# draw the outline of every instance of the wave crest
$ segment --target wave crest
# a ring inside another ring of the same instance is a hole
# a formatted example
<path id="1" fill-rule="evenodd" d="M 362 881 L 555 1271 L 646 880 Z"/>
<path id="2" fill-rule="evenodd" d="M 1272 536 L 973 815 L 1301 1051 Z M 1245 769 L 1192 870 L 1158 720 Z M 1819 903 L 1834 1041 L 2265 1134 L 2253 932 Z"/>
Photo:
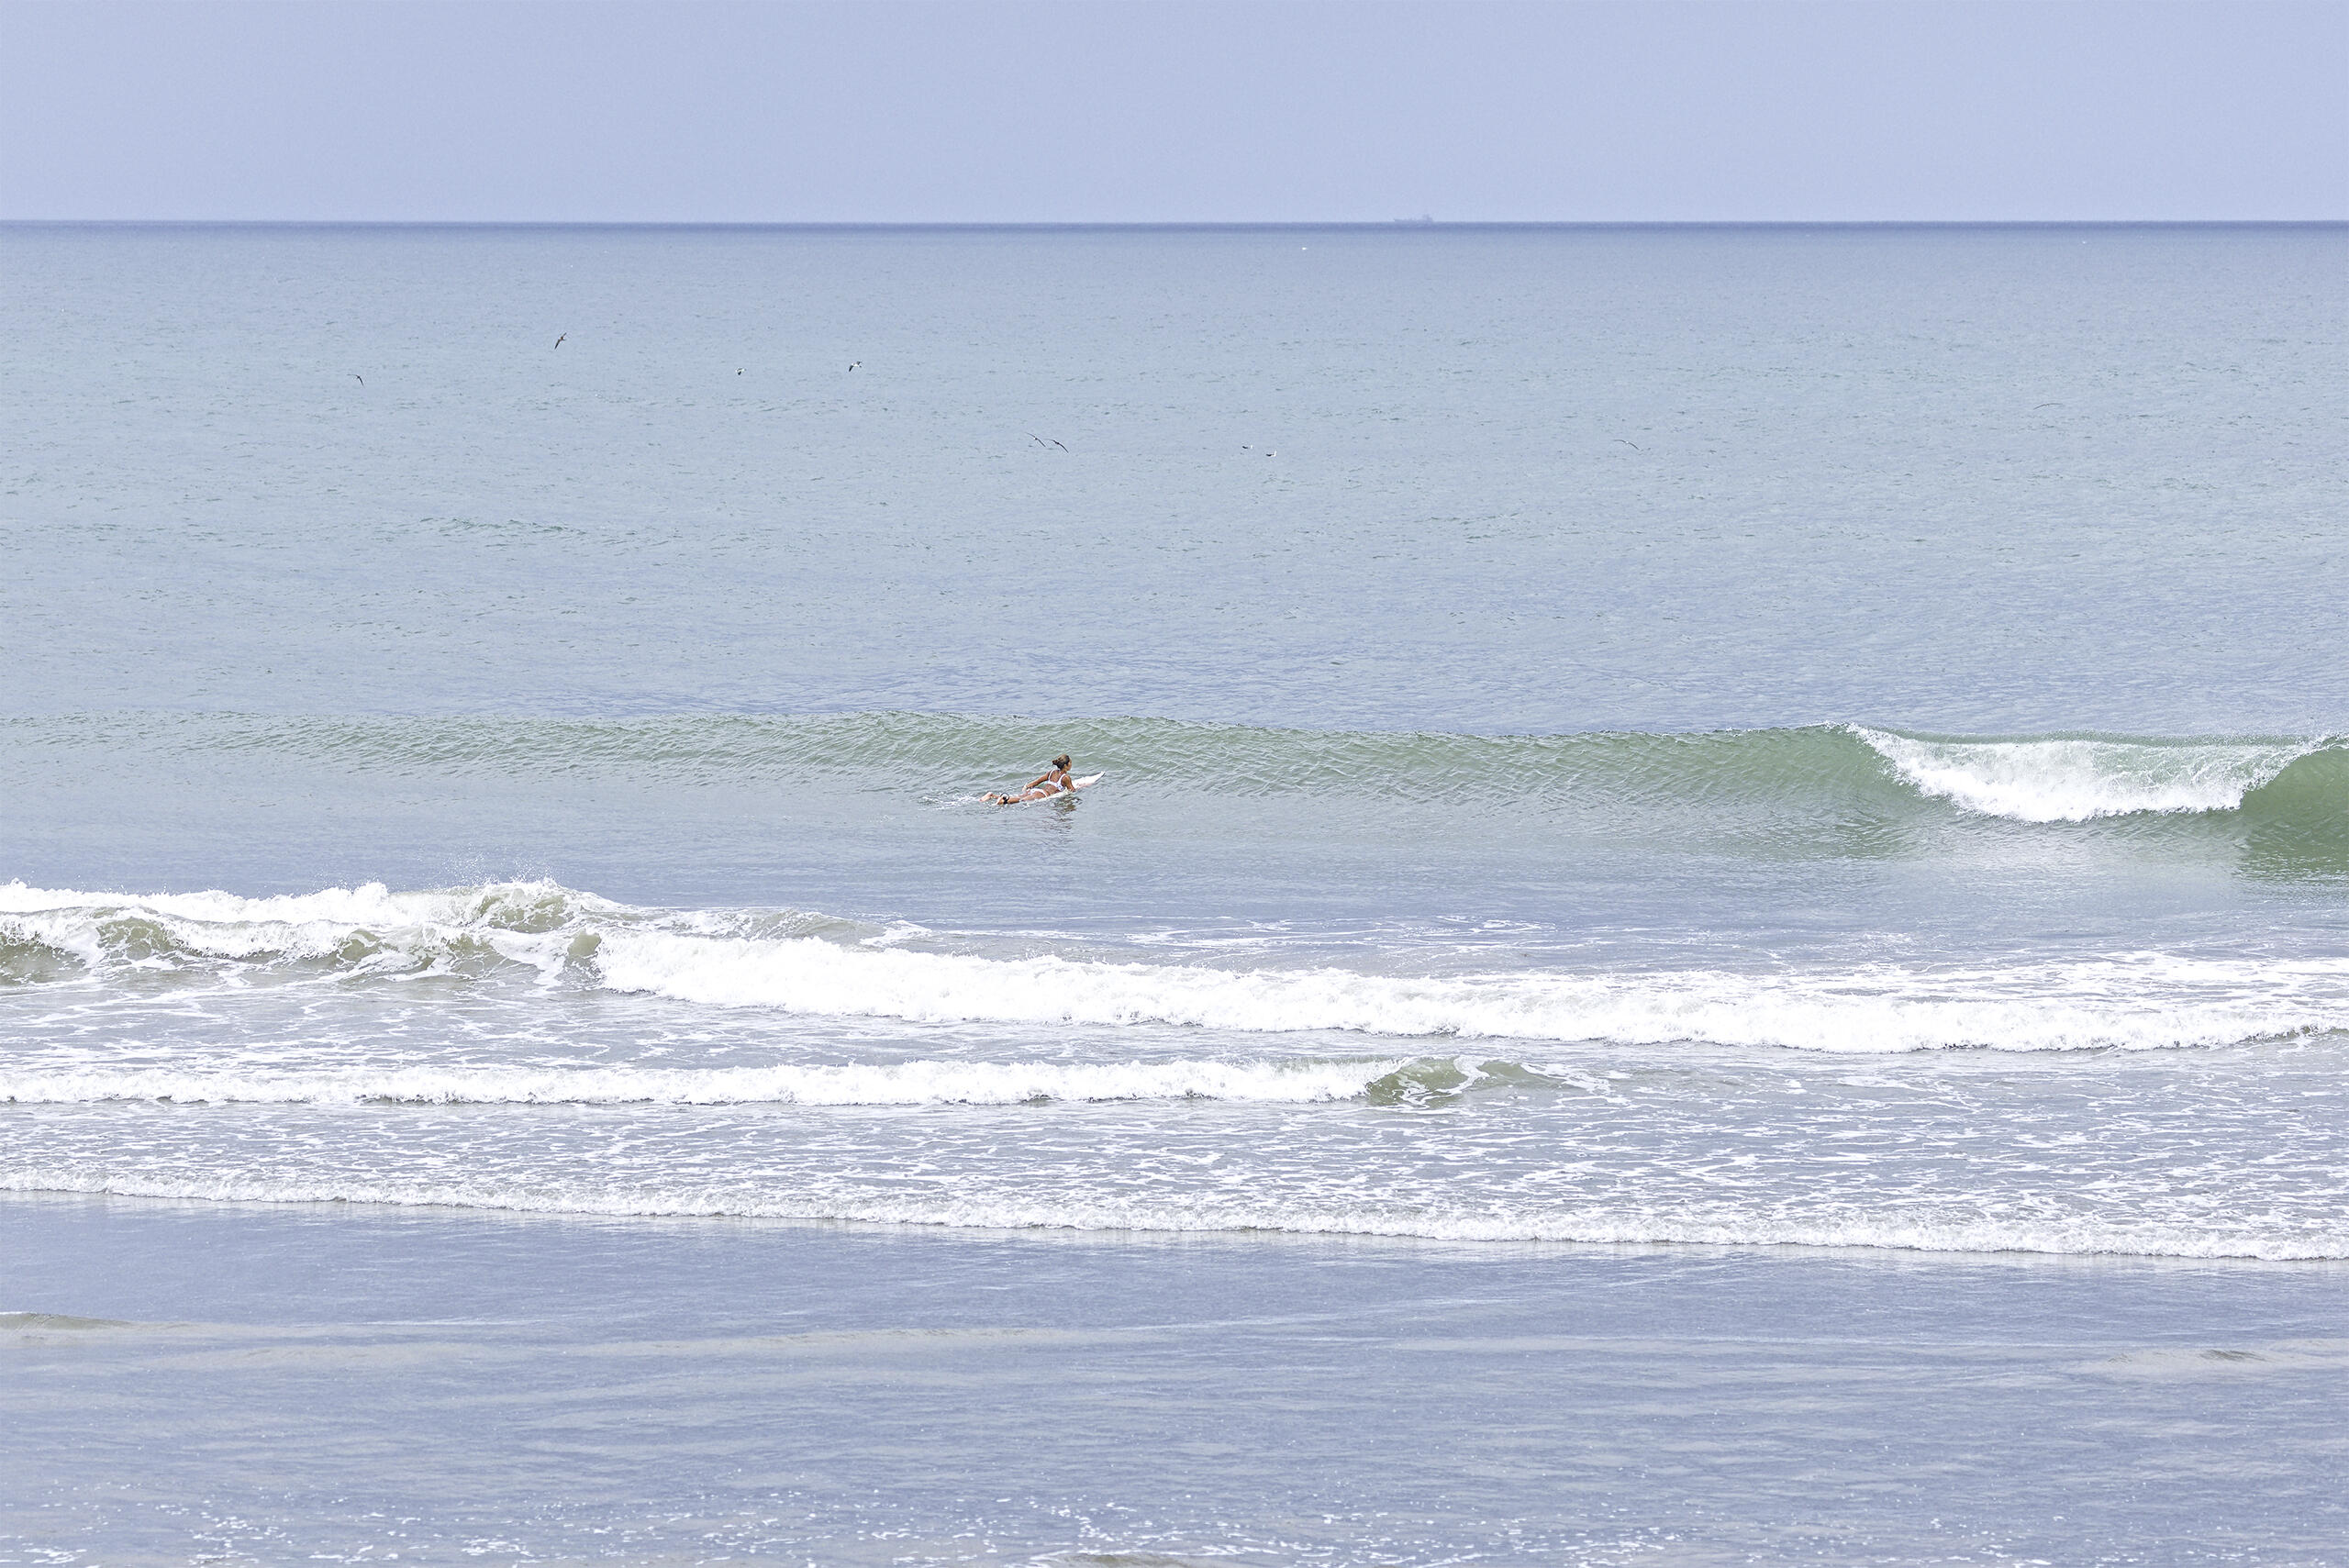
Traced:
<path id="1" fill-rule="evenodd" d="M 1924 795 L 1949 800 L 1965 810 L 2031 823 L 2073 822 L 2143 813 L 2201 813 L 2237 810 L 2249 794 L 2276 781 L 2292 763 L 2326 749 L 2324 741 L 2157 741 L 2083 737 L 1979 740 L 1928 739 L 1854 726 L 1851 731 L 1886 760 L 1900 778 Z"/>
<path id="2" fill-rule="evenodd" d="M 1688 807 L 1760 811 L 1773 823 L 1917 808 L 1926 798 L 2021 822 L 2077 821 L 2103 816 L 2230 811 L 2314 752 L 2343 753 L 2344 738 L 1945 737 L 1850 723 L 1681 733 L 1613 732 L 1486 736 L 1435 732 L 1319 731 L 1135 717 L 1037 721 L 922 713 L 871 712 L 808 717 L 700 715 L 614 720 L 499 717 L 362 717 L 151 714 L 6 720 L 0 779 L 40 755 L 88 750 L 233 755 L 254 766 L 297 766 L 396 776 L 579 775 L 685 784 L 856 781 L 944 806 L 967 802 L 1063 749 L 1111 776 L 1102 799 L 1369 797 L 1412 806 L 1475 801 L 1583 813 L 1623 824 L 1657 810 L 1678 823 Z M 2336 769 L 2315 784 L 2332 817 L 2349 811 L 2349 774 Z"/>
<path id="3" fill-rule="evenodd" d="M 1245 968 L 1047 955 L 1010 958 L 957 949 L 957 939 L 881 929 L 801 911 L 666 911 L 631 907 L 545 882 L 395 895 L 376 884 L 287 898 L 248 899 L 215 893 L 134 897 L 0 886 L 0 951 L 50 953 L 84 978 L 182 974 L 238 984 L 318 976 L 396 981 L 429 974 L 634 993 L 693 1006 L 945 1025 L 1203 1029 L 1242 1034 L 1351 1034 L 1398 1040 L 1449 1039 L 1651 1044 L 1679 1042 L 1866 1053 L 1968 1048 L 2021 1051 L 2204 1047 L 2349 1029 L 2349 960 L 2202 960 L 2141 952 L 1976 970 L 1884 964 L 1744 972 L 1711 969 L 1525 972 L 1431 977 L 1338 968 Z"/>

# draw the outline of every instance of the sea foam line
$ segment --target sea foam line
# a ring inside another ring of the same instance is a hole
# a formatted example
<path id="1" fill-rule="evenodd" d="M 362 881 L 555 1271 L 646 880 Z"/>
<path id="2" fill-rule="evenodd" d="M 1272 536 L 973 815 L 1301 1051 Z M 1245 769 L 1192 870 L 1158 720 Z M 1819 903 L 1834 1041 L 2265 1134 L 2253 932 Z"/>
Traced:
<path id="1" fill-rule="evenodd" d="M 1243 1102 L 1305 1103 L 1350 1099 L 1408 1064 L 1401 1060 L 1335 1062 L 1190 1061 L 1085 1063 L 920 1061 L 890 1063 L 707 1069 L 448 1067 L 269 1073 L 143 1068 L 0 1072 L 0 1101 L 53 1105 L 140 1101 L 213 1104 L 623 1105 L 724 1106 L 765 1104 L 822 1106 L 1010 1105 L 1051 1101 L 1107 1101 L 1200 1098 Z"/>
<path id="2" fill-rule="evenodd" d="M 604 985 L 703 1004 L 837 1016 L 878 1016 L 936 1023 L 1197 1027 L 1234 1032 L 1351 1032 L 1395 1038 L 1449 1038 L 1653 1044 L 1685 1041 L 1865 1053 L 1963 1048 L 2032 1051 L 2202 1047 L 2349 1028 L 2349 963 L 2269 967 L 2265 973 L 2154 957 L 1993 972 L 1931 973 L 1881 966 L 1836 974 L 1737 974 L 1713 971 L 1408 979 L 1335 969 L 1247 971 L 1039 958 L 1014 960 L 846 946 L 816 939 L 728 939 L 633 930 L 605 938 L 593 962 Z"/>
<path id="3" fill-rule="evenodd" d="M 0 1169 L 0 1192 L 101 1195 L 220 1203 L 336 1203 L 624 1218 L 718 1218 L 983 1229 L 1144 1234 L 1286 1233 L 1459 1242 L 1803 1248 L 2292 1262 L 2349 1260 L 2349 1231 L 2286 1225 L 2268 1230 L 2079 1216 L 2017 1219 L 1952 1212 L 1950 1205 L 1860 1214 L 1823 1205 L 1815 1214 L 1789 1214 L 1780 1207 L 1740 1213 L 1731 1204 L 1563 1205 L 1553 1208 L 1257 1202 L 1215 1197 L 1115 1200 L 843 1190 L 781 1195 L 743 1187 L 551 1186 L 523 1183 L 391 1181 L 363 1177 L 105 1173 L 68 1168 L 23 1165 Z"/>

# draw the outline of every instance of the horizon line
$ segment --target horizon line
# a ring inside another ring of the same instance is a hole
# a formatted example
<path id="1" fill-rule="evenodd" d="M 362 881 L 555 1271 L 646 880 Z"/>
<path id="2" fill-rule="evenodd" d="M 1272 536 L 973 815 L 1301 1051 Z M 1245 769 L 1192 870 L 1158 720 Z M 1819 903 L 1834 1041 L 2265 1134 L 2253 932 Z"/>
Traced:
<path id="1" fill-rule="evenodd" d="M 1378 232 L 1442 230 L 1608 230 L 1851 229 L 2309 228 L 2349 227 L 2349 217 L 2258 218 L 1539 219 L 1436 219 L 1430 217 L 1343 220 L 739 220 L 658 219 L 0 217 L 0 228 L 512 229 L 835 232 L 930 231 L 1016 232 Z"/>

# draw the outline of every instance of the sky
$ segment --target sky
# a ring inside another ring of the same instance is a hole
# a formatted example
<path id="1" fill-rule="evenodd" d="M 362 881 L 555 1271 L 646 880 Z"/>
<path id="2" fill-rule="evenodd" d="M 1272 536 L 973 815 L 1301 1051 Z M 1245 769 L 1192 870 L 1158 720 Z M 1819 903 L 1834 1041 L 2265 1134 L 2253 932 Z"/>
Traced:
<path id="1" fill-rule="evenodd" d="M 2349 218 L 2349 0 L 2026 3 L 2010 0 L 1845 0 L 1507 4 L 1295 0 L 753 4 L 436 3 L 0 0 L 0 218 L 701 222 L 893 222 L 1675 221 L 2259 220 Z"/>

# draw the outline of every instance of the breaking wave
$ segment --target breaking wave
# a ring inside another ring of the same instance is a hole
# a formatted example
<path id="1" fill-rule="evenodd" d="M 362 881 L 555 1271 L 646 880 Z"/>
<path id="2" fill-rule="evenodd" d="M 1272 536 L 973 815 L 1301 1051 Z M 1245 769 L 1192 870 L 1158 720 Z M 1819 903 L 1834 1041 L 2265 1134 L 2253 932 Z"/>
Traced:
<path id="1" fill-rule="evenodd" d="M 143 714 L 0 720 L 0 781 L 60 751 L 164 752 L 392 775 L 618 778 L 686 785 L 850 784 L 952 807 L 1067 749 L 1111 782 L 1101 799 L 1364 797 L 1416 805 L 1485 801 L 1628 821 L 1655 811 L 1683 822 L 1687 809 L 1799 821 L 1948 811 L 2028 824 L 2238 812 L 2335 830 L 2349 815 L 2349 741 L 2339 736 L 2156 738 L 2100 735 L 1941 736 L 1853 723 L 1691 733 L 1601 732 L 1516 736 L 1299 730 L 1133 717 L 1051 721 L 886 712 L 795 717 L 706 715 L 615 720 L 482 717 L 361 717 Z"/>
<path id="2" fill-rule="evenodd" d="M 2252 793 L 2273 784 L 2294 763 L 2329 749 L 2318 741 L 2154 741 L 2089 737 L 1942 740 L 1854 727 L 1852 732 L 1889 762 L 1900 778 L 1926 795 L 1945 799 L 1970 812 L 2030 823 L 2072 822 L 2133 814 L 2203 813 L 2238 810 Z"/>
<path id="3" fill-rule="evenodd" d="M 2204 1047 L 2349 1029 L 2349 958 L 2216 960 L 2136 951 L 1993 967 L 1867 964 L 1841 968 L 1618 970 L 1426 976 L 1339 968 L 1225 967 L 1052 954 L 999 957 L 1001 942 L 887 931 L 803 910 L 644 910 L 543 882 L 395 894 L 378 884 L 268 899 L 214 893 L 128 896 L 0 886 L 0 973 L 50 984 L 384 981 L 434 975 L 636 994 L 698 1006 L 938 1024 L 1197 1028 L 1246 1034 L 1349 1034 L 1383 1038 L 1716 1044 L 1871 1054 L 1961 1048 L 2020 1051 Z"/>

